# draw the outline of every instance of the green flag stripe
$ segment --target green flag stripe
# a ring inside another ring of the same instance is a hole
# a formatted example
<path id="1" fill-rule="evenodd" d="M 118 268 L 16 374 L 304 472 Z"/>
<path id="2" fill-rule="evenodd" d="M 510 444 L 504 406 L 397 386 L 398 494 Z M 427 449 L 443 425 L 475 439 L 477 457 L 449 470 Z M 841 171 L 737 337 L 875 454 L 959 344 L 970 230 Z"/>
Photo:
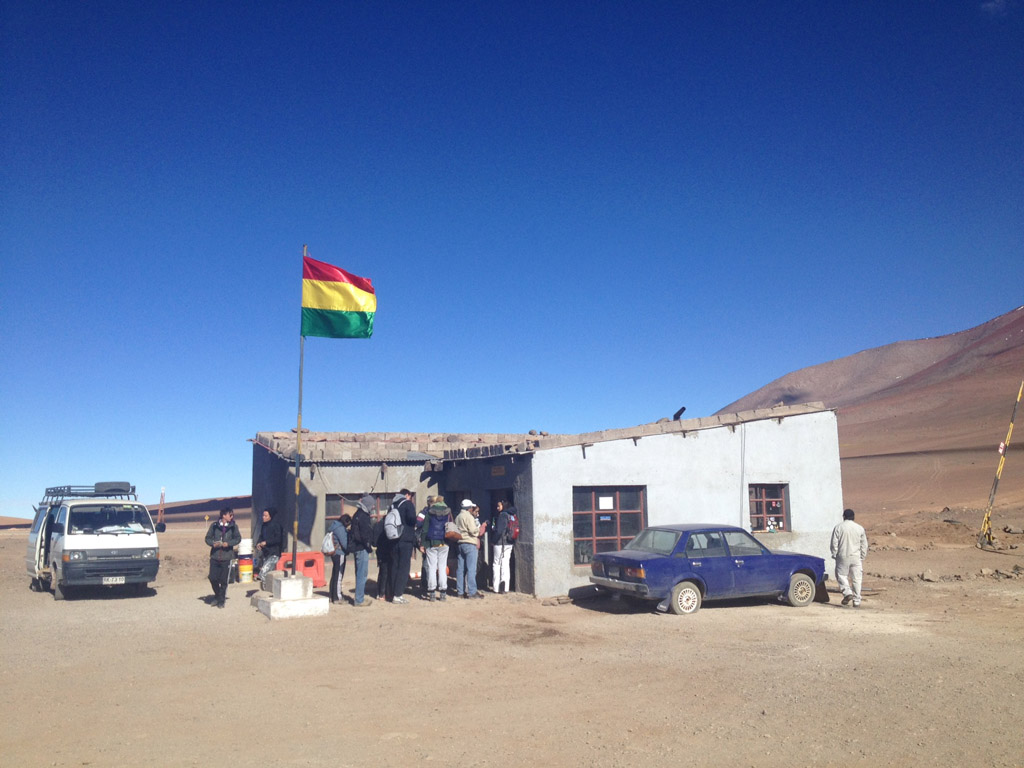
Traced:
<path id="1" fill-rule="evenodd" d="M 301 336 L 316 336 L 332 338 L 369 338 L 373 331 L 374 312 L 333 311 L 302 307 Z"/>

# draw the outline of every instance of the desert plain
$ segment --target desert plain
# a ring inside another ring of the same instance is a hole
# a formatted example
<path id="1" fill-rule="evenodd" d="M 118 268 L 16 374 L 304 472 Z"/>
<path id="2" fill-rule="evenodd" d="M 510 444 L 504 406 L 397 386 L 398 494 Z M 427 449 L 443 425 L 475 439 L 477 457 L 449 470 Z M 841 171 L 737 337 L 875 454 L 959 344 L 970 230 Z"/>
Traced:
<path id="1" fill-rule="evenodd" d="M 1 764 L 15 766 L 203 766 L 215 764 L 302 766 L 734 765 L 739 766 L 1024 766 L 1024 534 L 1024 507 L 1024 453 L 1008 450 L 993 521 L 1000 549 L 986 552 L 975 546 L 1022 364 L 1022 313 L 1019 309 L 944 345 L 867 351 L 848 369 L 808 370 L 785 384 L 805 399 L 826 401 L 840 373 L 858 397 L 838 404 L 845 503 L 856 508 L 873 547 L 865 563 L 865 601 L 859 610 L 831 601 L 796 609 L 768 599 L 707 604 L 697 614 L 681 618 L 583 593 L 562 601 L 489 593 L 484 600 L 333 606 L 325 618 L 269 621 L 249 603 L 257 584 L 231 584 L 225 611 L 208 606 L 203 520 L 173 517 L 161 540 L 161 569 L 152 589 L 142 597 L 100 588 L 61 603 L 28 589 L 25 530 L 0 530 Z M 1002 338 L 1012 341 L 995 350 L 978 346 Z M 899 386 L 881 381 L 898 368 Z M 896 351 L 910 373 L 893 365 Z"/>

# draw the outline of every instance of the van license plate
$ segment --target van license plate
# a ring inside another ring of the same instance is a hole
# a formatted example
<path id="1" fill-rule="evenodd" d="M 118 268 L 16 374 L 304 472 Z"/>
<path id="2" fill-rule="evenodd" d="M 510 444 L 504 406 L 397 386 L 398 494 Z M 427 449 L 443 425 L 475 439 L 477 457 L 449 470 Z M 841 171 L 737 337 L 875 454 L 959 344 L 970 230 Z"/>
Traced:
<path id="1" fill-rule="evenodd" d="M 119 585 L 125 583 L 125 576 L 106 576 L 102 578 L 102 585 Z"/>

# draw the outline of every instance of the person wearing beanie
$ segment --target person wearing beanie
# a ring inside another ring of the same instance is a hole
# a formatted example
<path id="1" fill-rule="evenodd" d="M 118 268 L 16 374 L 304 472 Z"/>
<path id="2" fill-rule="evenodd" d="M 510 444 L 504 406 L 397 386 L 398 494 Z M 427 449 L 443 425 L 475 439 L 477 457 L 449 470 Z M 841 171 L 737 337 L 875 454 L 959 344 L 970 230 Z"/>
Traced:
<path id="1" fill-rule="evenodd" d="M 369 555 L 371 548 L 371 515 L 376 509 L 376 503 L 372 496 L 368 494 L 362 497 L 358 503 L 356 511 L 353 515 L 349 532 L 349 550 L 355 560 L 355 582 L 354 605 L 359 608 L 369 604 L 365 597 L 365 586 L 367 578 Z"/>

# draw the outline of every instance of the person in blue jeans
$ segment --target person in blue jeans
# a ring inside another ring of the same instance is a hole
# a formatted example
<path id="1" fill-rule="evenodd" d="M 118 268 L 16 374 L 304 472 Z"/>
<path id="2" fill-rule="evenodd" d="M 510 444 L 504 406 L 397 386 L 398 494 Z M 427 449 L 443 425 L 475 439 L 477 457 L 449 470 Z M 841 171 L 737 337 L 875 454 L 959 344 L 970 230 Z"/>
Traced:
<path id="1" fill-rule="evenodd" d="M 353 516 L 349 533 L 349 549 L 355 560 L 355 583 L 354 606 L 361 607 L 370 604 L 365 598 L 365 587 L 368 571 L 369 554 L 371 550 L 371 514 L 375 509 L 375 502 L 371 496 L 365 495 L 358 503 L 356 512 Z"/>
<path id="2" fill-rule="evenodd" d="M 483 594 L 477 591 L 476 577 L 478 557 L 480 545 L 480 536 L 484 531 L 478 519 L 480 510 L 470 499 L 464 499 L 461 504 L 461 511 L 455 520 L 456 528 L 462 537 L 458 546 L 458 559 L 456 579 L 457 594 L 462 597 L 477 599 L 483 598 Z"/>

